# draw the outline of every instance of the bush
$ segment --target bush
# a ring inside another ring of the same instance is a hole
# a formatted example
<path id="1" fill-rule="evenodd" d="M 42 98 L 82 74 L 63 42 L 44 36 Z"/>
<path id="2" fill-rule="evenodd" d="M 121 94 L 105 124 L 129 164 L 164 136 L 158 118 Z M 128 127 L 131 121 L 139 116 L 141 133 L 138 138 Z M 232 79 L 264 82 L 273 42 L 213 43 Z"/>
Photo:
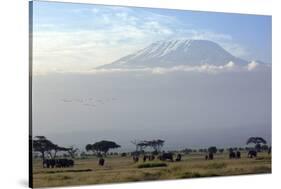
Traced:
<path id="1" fill-rule="evenodd" d="M 147 163 L 139 165 L 138 164 L 138 168 L 146 168 L 161 167 L 165 167 L 168 165 L 165 163 Z"/>

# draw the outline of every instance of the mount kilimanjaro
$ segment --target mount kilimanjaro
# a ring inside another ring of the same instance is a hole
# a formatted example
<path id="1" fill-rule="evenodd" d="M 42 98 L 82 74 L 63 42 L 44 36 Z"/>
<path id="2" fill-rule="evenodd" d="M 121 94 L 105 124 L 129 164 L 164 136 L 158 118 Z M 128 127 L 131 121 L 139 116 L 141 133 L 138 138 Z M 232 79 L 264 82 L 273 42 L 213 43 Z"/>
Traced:
<path id="1" fill-rule="evenodd" d="M 109 64 L 104 65 L 97 68 L 107 69 L 126 68 L 126 69 L 135 68 L 147 68 L 162 67 L 166 68 L 183 65 L 186 66 L 195 66 L 207 64 L 216 66 L 228 64 L 229 62 L 233 62 L 237 65 L 247 65 L 249 62 L 240 58 L 236 57 L 227 51 L 218 44 L 214 42 L 207 40 L 169 40 L 165 41 L 159 41 L 151 44 L 145 48 L 121 58 L 120 59 Z"/>

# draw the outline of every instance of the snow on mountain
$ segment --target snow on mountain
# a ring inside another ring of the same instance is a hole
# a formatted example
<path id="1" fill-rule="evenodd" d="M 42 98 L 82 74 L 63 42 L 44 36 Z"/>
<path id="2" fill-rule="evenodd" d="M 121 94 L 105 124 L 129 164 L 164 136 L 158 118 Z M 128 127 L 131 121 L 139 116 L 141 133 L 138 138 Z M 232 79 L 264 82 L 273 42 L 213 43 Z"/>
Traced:
<path id="1" fill-rule="evenodd" d="M 214 42 L 206 40 L 169 40 L 167 41 L 159 41 L 151 44 L 145 48 L 140 50 L 135 53 L 126 56 L 110 64 L 104 65 L 98 68 L 112 69 L 113 68 L 145 68 L 162 67 L 167 68 L 177 66 L 195 66 L 208 64 L 209 65 L 216 65 L 216 66 L 229 64 L 227 63 L 232 62 L 237 65 L 245 65 L 248 63 L 247 61 L 234 56 L 221 47 L 221 46 Z"/>

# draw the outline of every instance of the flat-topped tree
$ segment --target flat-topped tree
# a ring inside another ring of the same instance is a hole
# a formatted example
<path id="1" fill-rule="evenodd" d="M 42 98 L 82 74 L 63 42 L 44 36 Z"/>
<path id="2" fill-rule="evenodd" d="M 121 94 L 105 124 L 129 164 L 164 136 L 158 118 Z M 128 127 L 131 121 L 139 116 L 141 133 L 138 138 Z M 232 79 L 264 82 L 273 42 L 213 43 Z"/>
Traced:
<path id="1" fill-rule="evenodd" d="M 208 152 L 214 154 L 218 151 L 217 150 L 216 146 L 212 146 L 208 148 Z"/>
<path id="2" fill-rule="evenodd" d="M 93 144 L 87 144 L 85 148 L 86 148 L 87 151 L 91 151 L 96 152 L 99 154 L 100 153 L 104 153 L 106 155 L 107 152 L 111 149 L 120 148 L 121 146 L 112 141 L 109 141 L 103 140 L 98 142 L 97 142 Z"/>
<path id="3" fill-rule="evenodd" d="M 87 144 L 85 147 L 85 149 L 88 153 L 88 151 L 92 151 L 94 153 L 93 149 L 92 148 L 92 144 Z"/>
<path id="4" fill-rule="evenodd" d="M 38 152 L 40 152 L 42 156 L 42 159 L 45 160 L 45 156 L 48 151 L 55 147 L 55 144 L 54 144 L 44 136 L 35 136 L 35 139 L 33 139 L 33 151 Z"/>
<path id="5" fill-rule="evenodd" d="M 56 144 L 55 144 L 49 140 L 44 136 L 35 136 L 35 138 L 33 140 L 33 151 L 38 152 L 40 152 L 42 155 L 43 162 L 48 154 L 51 159 L 55 159 L 58 151 L 67 151 L 70 149 L 68 148 L 61 147 Z"/>
<path id="6" fill-rule="evenodd" d="M 261 144 L 267 144 L 266 140 L 261 137 L 250 137 L 247 141 L 246 143 L 247 145 L 253 143 L 251 144 L 255 144 L 255 147 L 256 151 L 260 152 L 261 148 Z"/>
<path id="7" fill-rule="evenodd" d="M 145 148 L 149 146 L 149 141 L 144 141 L 146 140 L 138 142 L 138 144 L 137 144 L 141 152 L 143 152 Z"/>
<path id="8" fill-rule="evenodd" d="M 153 140 L 148 142 L 149 146 L 154 149 L 154 150 L 156 153 L 160 152 L 162 147 L 163 147 L 165 141 L 160 139 L 156 139 L 158 140 Z"/>
<path id="9" fill-rule="evenodd" d="M 163 147 L 165 141 L 160 139 L 155 139 L 157 140 L 145 140 L 139 141 L 135 140 L 130 142 L 136 146 L 136 153 L 139 149 L 140 152 L 143 152 L 145 148 L 149 147 L 153 149 L 156 153 L 160 152 L 162 147 Z"/>

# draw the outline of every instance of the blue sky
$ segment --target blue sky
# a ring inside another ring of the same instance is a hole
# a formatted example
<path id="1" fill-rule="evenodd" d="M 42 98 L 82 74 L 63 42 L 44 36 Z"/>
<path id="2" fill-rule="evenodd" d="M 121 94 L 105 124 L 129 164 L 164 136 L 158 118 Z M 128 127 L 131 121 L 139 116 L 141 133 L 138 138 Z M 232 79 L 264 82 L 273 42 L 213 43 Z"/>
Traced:
<path id="1" fill-rule="evenodd" d="M 35 67 L 46 69 L 50 66 L 54 69 L 64 69 L 66 64 L 69 69 L 77 69 L 77 60 L 82 64 L 78 64 L 82 70 L 108 63 L 148 45 L 154 41 L 177 38 L 208 39 L 218 43 L 234 55 L 249 60 L 259 60 L 271 63 L 271 16 L 266 16 L 233 14 L 187 11 L 160 9 L 108 6 L 70 3 L 40 2 L 34 2 L 33 18 L 34 20 L 34 45 Z"/>

